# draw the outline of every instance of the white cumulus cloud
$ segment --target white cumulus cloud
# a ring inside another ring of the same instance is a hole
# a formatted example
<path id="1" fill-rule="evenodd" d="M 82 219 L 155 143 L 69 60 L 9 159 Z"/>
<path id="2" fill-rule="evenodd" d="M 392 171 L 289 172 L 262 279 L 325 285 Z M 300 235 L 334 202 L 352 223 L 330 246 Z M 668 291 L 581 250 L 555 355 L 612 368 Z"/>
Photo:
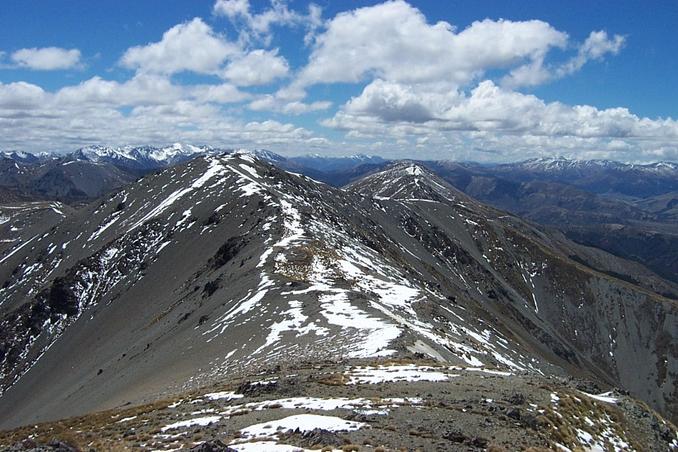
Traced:
<path id="1" fill-rule="evenodd" d="M 554 47 L 565 47 L 568 36 L 542 21 L 536 20 L 520 22 L 483 20 L 473 24 L 458 33 L 448 22 L 428 23 L 425 16 L 417 9 L 402 1 L 394 1 L 339 14 L 328 23 L 326 31 L 318 35 L 307 66 L 301 70 L 298 83 L 302 85 L 341 82 L 359 82 L 373 74 L 388 81 L 415 83 L 445 80 L 460 85 L 468 82 L 490 69 L 506 67 L 521 61 L 539 58 Z"/>
<path id="2" fill-rule="evenodd" d="M 39 108 L 45 100 L 46 94 L 42 88 L 36 85 L 25 82 L 15 82 L 7 84 L 0 83 L 0 111 L 4 110 L 11 111 L 33 109 Z"/>
<path id="3" fill-rule="evenodd" d="M 457 153 L 464 151 L 464 158 L 479 159 L 478 155 L 468 154 L 469 150 L 489 150 L 494 158 L 515 155 L 525 156 L 553 153 L 603 158 L 634 160 L 651 159 L 659 152 L 666 158 L 678 158 L 678 121 L 671 119 L 653 119 L 636 116 L 625 108 L 598 109 L 592 106 L 583 105 L 571 106 L 558 102 L 547 103 L 535 96 L 503 88 L 488 80 L 482 81 L 468 95 L 462 91 L 441 92 L 423 85 L 406 85 L 376 80 L 365 87 L 360 95 L 351 99 L 331 118 L 322 122 L 326 126 L 346 131 L 348 136 L 371 140 L 388 138 L 397 144 L 416 138 L 417 148 L 440 152 L 446 148 Z"/>
<path id="4" fill-rule="evenodd" d="M 333 104 L 329 101 L 322 101 L 306 102 L 293 100 L 291 101 L 286 101 L 281 99 L 274 95 L 263 95 L 254 100 L 248 105 L 249 109 L 256 111 L 270 111 L 293 115 L 297 115 L 317 111 L 327 110 Z"/>
<path id="5" fill-rule="evenodd" d="M 213 13 L 218 16 L 223 16 L 229 19 L 239 29 L 241 40 L 245 42 L 260 40 L 267 44 L 272 40 L 272 26 L 301 26 L 306 28 L 308 32 L 305 42 L 310 42 L 314 32 L 322 24 L 321 9 L 318 5 L 310 3 L 306 14 L 290 9 L 285 0 L 271 0 L 269 7 L 258 13 L 252 11 L 249 0 L 217 0 L 213 7 Z"/>
<path id="6" fill-rule="evenodd" d="M 594 60 L 600 60 L 608 54 L 617 55 L 625 44 L 625 38 L 619 34 L 609 38 L 606 31 L 593 31 L 579 48 L 577 54 L 564 63 L 551 67 L 545 66 L 543 56 L 512 70 L 502 81 L 503 85 L 515 88 L 523 86 L 534 86 L 570 75 L 578 71 L 588 62 Z"/>
<path id="7" fill-rule="evenodd" d="M 130 48 L 125 52 L 120 61 L 123 66 L 143 72 L 166 74 L 171 74 L 186 71 L 207 74 L 217 73 L 227 58 L 240 52 L 239 47 L 216 33 L 201 18 L 195 18 L 191 21 L 174 26 L 164 33 L 160 41 Z"/>
<path id="8" fill-rule="evenodd" d="M 278 50 L 268 51 L 261 49 L 257 49 L 232 60 L 220 75 L 239 86 L 245 86 L 264 85 L 287 75 L 289 71 L 289 67 L 287 61 L 278 55 Z"/>
<path id="9" fill-rule="evenodd" d="M 13 63 L 22 68 L 45 71 L 54 70 L 60 70 L 76 68 L 81 65 L 81 52 L 77 49 L 67 49 L 56 47 L 47 47 L 43 48 L 26 48 L 18 50 L 12 53 L 10 58 Z"/>

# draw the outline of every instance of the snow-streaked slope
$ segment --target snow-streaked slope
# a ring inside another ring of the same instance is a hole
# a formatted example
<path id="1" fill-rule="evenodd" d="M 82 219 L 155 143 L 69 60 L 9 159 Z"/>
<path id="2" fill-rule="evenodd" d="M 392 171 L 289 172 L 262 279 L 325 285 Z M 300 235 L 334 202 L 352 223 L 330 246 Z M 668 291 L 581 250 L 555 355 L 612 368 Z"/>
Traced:
<path id="1" fill-rule="evenodd" d="M 613 356 L 648 359 L 644 341 L 653 334 L 632 305 L 653 295 L 580 269 L 531 227 L 468 199 L 418 166 L 402 165 L 373 176 L 347 190 L 337 190 L 307 178 L 282 171 L 243 151 L 227 155 L 204 156 L 146 177 L 118 193 L 66 217 L 51 230 L 38 233 L 4 252 L 0 296 L 3 353 L 0 378 L 5 392 L 0 401 L 1 425 L 11 425 L 78 413 L 201 386 L 229 375 L 292 362 L 422 354 L 451 364 L 498 371 L 547 374 L 590 371 L 599 378 L 621 379 L 627 368 Z M 604 297 L 617 292 L 633 328 L 622 332 L 608 312 L 616 306 Z M 606 368 L 588 363 L 601 357 Z M 556 312 L 568 321 L 557 325 Z M 590 321 L 601 325 L 593 332 Z"/>

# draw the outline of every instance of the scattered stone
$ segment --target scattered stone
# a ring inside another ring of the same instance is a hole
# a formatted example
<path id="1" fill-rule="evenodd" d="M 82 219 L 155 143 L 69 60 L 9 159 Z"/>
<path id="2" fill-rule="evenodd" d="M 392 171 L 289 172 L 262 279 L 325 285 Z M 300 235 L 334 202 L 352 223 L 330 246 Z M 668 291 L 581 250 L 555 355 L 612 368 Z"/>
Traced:
<path id="1" fill-rule="evenodd" d="M 51 441 L 46 444 L 42 444 L 32 439 L 25 439 L 14 444 L 10 447 L 4 450 L 8 452 L 78 452 L 80 450 L 62 441 L 56 440 L 57 439 Z"/>
<path id="2" fill-rule="evenodd" d="M 469 442 L 471 446 L 482 448 L 486 448 L 489 442 L 487 439 L 480 437 L 475 437 Z"/>
<path id="3" fill-rule="evenodd" d="M 521 418 L 521 413 L 519 409 L 516 408 L 512 408 L 508 410 L 506 414 L 508 417 L 516 420 L 520 420 Z"/>
<path id="4" fill-rule="evenodd" d="M 303 433 L 299 442 L 302 447 L 309 448 L 316 448 L 326 446 L 338 446 L 344 443 L 343 439 L 333 432 L 323 429 L 315 429 Z"/>
<path id="5" fill-rule="evenodd" d="M 242 394 L 249 397 L 254 397 L 258 395 L 263 394 L 274 392 L 277 392 L 279 385 L 277 381 L 271 381 L 267 382 L 246 382 L 240 385 L 236 391 L 237 393 Z"/>
<path id="6" fill-rule="evenodd" d="M 442 436 L 444 440 L 445 439 L 452 442 L 458 443 L 462 443 L 466 441 L 467 439 L 466 435 L 465 435 L 458 431 L 447 431 L 449 432 L 445 432 Z"/>
<path id="7" fill-rule="evenodd" d="M 507 401 L 513 405 L 521 405 L 525 404 L 526 399 L 524 395 L 520 393 L 515 393 L 508 397 Z"/>
<path id="8" fill-rule="evenodd" d="M 218 440 L 213 440 L 207 441 L 190 449 L 190 451 L 195 452 L 235 452 L 235 449 L 232 448 L 223 443 L 222 441 L 217 439 Z"/>

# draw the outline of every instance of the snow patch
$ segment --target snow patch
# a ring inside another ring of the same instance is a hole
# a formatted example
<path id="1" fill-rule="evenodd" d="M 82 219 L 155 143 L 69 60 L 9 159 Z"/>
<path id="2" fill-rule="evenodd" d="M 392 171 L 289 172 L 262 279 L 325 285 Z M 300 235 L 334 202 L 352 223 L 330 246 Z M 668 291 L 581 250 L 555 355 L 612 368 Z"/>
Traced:
<path id="1" fill-rule="evenodd" d="M 182 421 L 174 422 L 176 423 L 169 424 L 161 428 L 161 433 L 169 430 L 184 428 L 194 426 L 196 425 L 201 426 L 206 426 L 221 420 L 221 416 L 215 416 L 210 416 L 200 417 Z"/>
<path id="2" fill-rule="evenodd" d="M 302 432 L 307 432 L 317 429 L 321 429 L 336 432 L 354 431 L 364 427 L 366 424 L 359 422 L 348 421 L 338 417 L 310 414 L 300 414 L 286 417 L 275 421 L 271 421 L 253 425 L 240 430 L 241 437 L 247 439 L 264 437 L 275 438 L 278 433 L 295 430 Z"/>
<path id="3" fill-rule="evenodd" d="M 346 374 L 349 378 L 348 384 L 375 384 L 389 382 L 396 382 L 405 381 L 409 382 L 424 381 L 438 382 L 439 381 L 445 381 L 452 377 L 459 376 L 454 374 L 448 374 L 440 369 L 428 366 L 419 366 L 412 364 L 407 365 L 382 366 L 374 367 L 359 367 L 352 369 Z"/>
<path id="4" fill-rule="evenodd" d="M 226 392 L 217 392 L 205 394 L 204 397 L 210 400 L 230 400 L 239 399 L 244 397 L 244 395 L 236 393 L 232 391 Z"/>

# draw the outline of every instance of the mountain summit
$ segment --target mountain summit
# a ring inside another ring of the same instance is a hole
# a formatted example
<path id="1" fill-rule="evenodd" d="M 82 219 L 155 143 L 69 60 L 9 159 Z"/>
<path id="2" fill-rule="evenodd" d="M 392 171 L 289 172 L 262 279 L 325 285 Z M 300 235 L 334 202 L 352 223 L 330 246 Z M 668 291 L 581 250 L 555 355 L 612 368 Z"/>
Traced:
<path id="1" fill-rule="evenodd" d="M 428 169 L 417 163 L 405 161 L 395 163 L 385 169 L 366 176 L 347 186 L 350 190 L 379 199 L 416 200 L 447 201 L 461 200 L 470 200 L 467 196 L 447 183 Z"/>

